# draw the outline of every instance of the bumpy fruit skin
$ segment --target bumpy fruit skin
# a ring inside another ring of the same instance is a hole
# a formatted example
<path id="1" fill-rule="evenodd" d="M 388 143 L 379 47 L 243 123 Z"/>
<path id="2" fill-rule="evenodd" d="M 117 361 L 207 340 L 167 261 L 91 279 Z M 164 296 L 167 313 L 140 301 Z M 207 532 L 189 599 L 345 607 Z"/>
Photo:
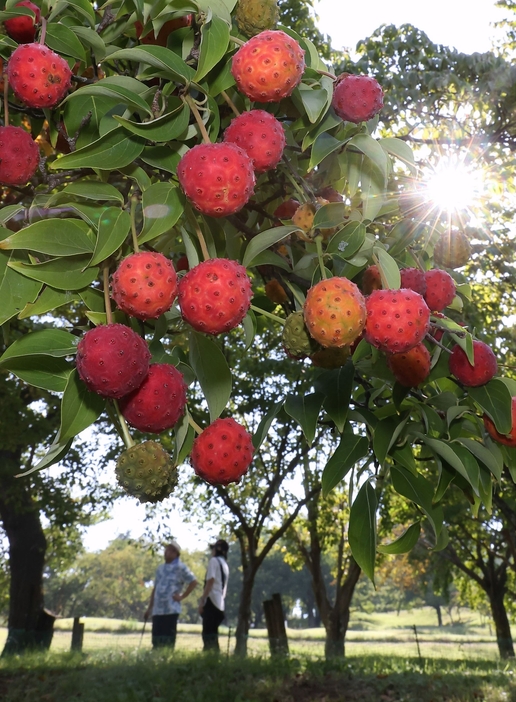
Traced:
<path id="1" fill-rule="evenodd" d="M 136 35 L 142 44 L 147 45 L 155 45 L 165 47 L 167 47 L 167 41 L 170 34 L 174 31 L 178 29 L 191 26 L 192 22 L 192 15 L 191 14 L 172 19 L 164 23 L 156 36 L 152 30 L 142 37 L 143 26 L 141 22 L 137 21 L 135 23 Z"/>
<path id="2" fill-rule="evenodd" d="M 334 277 L 321 281 L 308 290 L 304 306 L 304 315 L 306 324 L 311 336 L 324 347 L 341 347 L 352 344 L 362 331 L 364 327 L 366 318 L 366 309 L 364 297 L 355 283 L 344 277 Z"/>
<path id="3" fill-rule="evenodd" d="M 294 199 L 288 199 L 282 203 L 276 208 L 274 212 L 274 216 L 282 220 L 291 219 L 294 215 L 297 210 L 300 206 L 300 202 Z"/>
<path id="4" fill-rule="evenodd" d="M 146 441 L 123 451 L 116 464 L 115 473 L 118 483 L 128 494 L 137 498 L 143 503 L 157 503 L 169 496 L 177 484 L 177 470 L 170 457 L 161 444 L 155 441 Z"/>
<path id="5" fill-rule="evenodd" d="M 20 44 L 8 61 L 7 73 L 9 83 L 17 97 L 28 106 L 41 109 L 54 107 L 62 100 L 70 88 L 72 72 L 64 59 L 44 45 L 38 43 Z"/>
<path id="6" fill-rule="evenodd" d="M 291 314 L 286 318 L 282 334 L 282 342 L 287 355 L 293 359 L 300 360 L 315 353 L 320 348 L 316 341 L 311 337 L 305 323 L 303 311 L 300 310 Z"/>
<path id="7" fill-rule="evenodd" d="M 272 102 L 278 102 L 290 95 L 300 82 L 305 68 L 304 53 L 298 42 L 280 30 L 267 30 L 253 37 L 241 47 L 233 56 L 231 72 L 236 82 L 238 90 L 247 96 L 250 100 L 263 103 Z"/>
<path id="8" fill-rule="evenodd" d="M 516 397 L 512 397 L 511 409 L 512 425 L 511 431 L 505 435 L 499 433 L 495 426 L 493 421 L 486 415 L 484 415 L 483 419 L 485 427 L 489 435 L 496 441 L 510 447 L 516 447 Z"/>
<path id="9" fill-rule="evenodd" d="M 191 454 L 191 462 L 196 474 L 207 482 L 216 485 L 225 485 L 235 482 L 239 482 L 241 478 L 247 471 L 252 460 L 254 450 L 251 437 L 244 427 L 231 418 L 220 419 L 219 418 L 206 428 L 194 441 Z"/>
<path id="10" fill-rule="evenodd" d="M 235 144 L 229 143 L 219 143 L 207 144 L 203 143 L 195 146 L 182 157 L 178 165 L 177 174 L 182 189 L 198 210 L 204 214 L 214 217 L 228 216 L 237 212 L 247 203 L 254 191 L 255 177 L 252 161 L 246 152 Z"/>
<path id="11" fill-rule="evenodd" d="M 282 156 L 286 141 L 283 125 L 271 114 L 263 110 L 256 109 L 243 113 L 231 121 L 224 134 L 224 141 L 234 143 L 245 151 L 251 159 L 256 172 L 261 173 L 276 167 Z"/>
<path id="12" fill-rule="evenodd" d="M 248 312 L 252 296 L 251 282 L 244 267 L 236 261 L 228 259 L 210 259 L 199 264 L 193 268 L 180 280 L 178 288 L 178 300 L 183 319 L 189 323 L 195 330 L 213 335 L 229 331 L 239 325 Z"/>
<path id="13" fill-rule="evenodd" d="M 442 312 L 453 300 L 456 294 L 456 288 L 454 280 L 446 271 L 439 269 L 433 269 L 425 272 L 426 289 L 424 296 L 426 303 L 431 310 L 437 312 Z"/>
<path id="14" fill-rule="evenodd" d="M 430 311 L 421 295 L 410 289 L 402 289 L 398 290 L 381 290 L 375 291 L 366 299 L 367 319 L 365 329 L 365 339 L 373 346 L 387 353 L 405 353 L 422 341 L 429 329 L 430 321 Z"/>
<path id="15" fill-rule="evenodd" d="M 121 324 L 115 323 L 97 327 L 87 332 L 78 343 L 77 350 L 76 364 L 79 375 L 90 391 L 109 398 L 118 399 L 139 387 L 147 375 L 151 355 L 144 339 L 130 328 Z"/>
<path id="16" fill-rule="evenodd" d="M 0 182 L 7 185 L 25 185 L 34 176 L 40 161 L 40 154 L 38 146 L 29 133 L 20 127 L 6 126 L 0 128 Z"/>
<path id="17" fill-rule="evenodd" d="M 239 30 L 246 36 L 251 37 L 265 30 L 274 29 L 279 19 L 279 10 L 277 0 L 239 0 L 236 10 L 235 19 Z"/>
<path id="18" fill-rule="evenodd" d="M 126 420 L 135 428 L 143 432 L 160 433 L 172 428 L 183 414 L 186 403 L 186 385 L 182 374 L 173 365 L 165 364 L 151 364 L 146 377 L 140 387 L 122 398 L 119 403 L 120 409 Z"/>
<path id="19" fill-rule="evenodd" d="M 370 265 L 364 272 L 362 278 L 362 290 L 364 295 L 369 295 L 375 290 L 382 289 L 382 283 L 380 273 L 377 265 Z"/>
<path id="20" fill-rule="evenodd" d="M 421 384 L 430 374 L 431 360 L 431 356 L 425 345 L 421 343 L 404 353 L 392 354 L 387 357 L 387 364 L 398 382 L 405 387 L 415 387 Z"/>
<path id="21" fill-rule="evenodd" d="M 468 238 L 464 232 L 458 230 L 447 232 L 440 237 L 434 248 L 434 260 L 438 265 L 453 269 L 462 267 L 469 261 L 471 253 L 471 246 Z"/>
<path id="22" fill-rule="evenodd" d="M 10 10 L 15 10 L 16 7 L 22 7 L 33 10 L 35 17 L 25 15 L 7 20 L 3 24 L 9 37 L 20 43 L 29 43 L 34 41 L 36 33 L 36 25 L 39 24 L 41 16 L 40 8 L 29 0 L 21 0 Z"/>
<path id="23" fill-rule="evenodd" d="M 340 348 L 331 347 L 327 348 L 321 348 L 314 353 L 310 355 L 310 360 L 314 366 L 326 369 L 334 369 L 344 366 L 350 356 L 350 346 L 345 346 Z"/>
<path id="24" fill-rule="evenodd" d="M 424 296 L 426 291 L 427 286 L 425 272 L 417 268 L 406 268 L 400 270 L 401 283 L 401 287 L 411 289 Z"/>
<path id="25" fill-rule="evenodd" d="M 335 83 L 332 101 L 332 105 L 335 112 L 342 120 L 358 123 L 372 119 L 383 108 L 383 92 L 381 86 L 374 78 L 363 75 L 342 74 Z"/>
<path id="26" fill-rule="evenodd" d="M 495 355 L 490 347 L 480 340 L 473 340 L 473 351 L 474 365 L 470 364 L 466 354 L 460 346 L 456 345 L 453 349 L 449 359 L 449 368 L 451 373 L 464 385 L 468 387 L 477 387 L 485 384 L 491 380 L 497 373 L 497 361 Z"/>
<path id="27" fill-rule="evenodd" d="M 130 255 L 123 260 L 112 277 L 112 296 L 119 308 L 128 314 L 143 320 L 158 318 L 161 314 L 170 309 L 177 295 L 177 277 L 176 272 L 171 261 L 162 254 L 155 252 L 141 252 Z"/>

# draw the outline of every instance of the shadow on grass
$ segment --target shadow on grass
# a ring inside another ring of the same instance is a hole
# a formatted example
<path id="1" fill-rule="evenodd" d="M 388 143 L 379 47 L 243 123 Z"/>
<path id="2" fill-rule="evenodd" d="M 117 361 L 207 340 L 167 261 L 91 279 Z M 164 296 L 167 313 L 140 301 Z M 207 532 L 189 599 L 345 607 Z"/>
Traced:
<path id="1" fill-rule="evenodd" d="M 419 660 L 374 656 L 350 657 L 340 661 L 327 662 L 322 660 L 218 657 L 161 651 L 138 654 L 106 653 L 85 656 L 68 654 L 27 655 L 0 661 L 0 699 L 4 702 L 184 702 L 330 702 L 451 702 L 516 702 L 515 666 L 482 661 Z"/>

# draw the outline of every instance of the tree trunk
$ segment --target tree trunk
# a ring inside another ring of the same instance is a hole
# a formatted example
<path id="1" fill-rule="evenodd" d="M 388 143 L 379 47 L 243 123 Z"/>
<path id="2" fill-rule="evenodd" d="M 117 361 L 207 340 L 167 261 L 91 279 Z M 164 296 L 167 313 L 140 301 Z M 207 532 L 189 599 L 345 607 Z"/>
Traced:
<path id="1" fill-rule="evenodd" d="M 433 606 L 436 611 L 438 622 L 438 626 L 440 629 L 443 625 L 442 615 L 441 606 L 437 604 Z"/>
<path id="2" fill-rule="evenodd" d="M 501 659 L 514 658 L 515 656 L 512 635 L 508 617 L 504 602 L 504 587 L 500 593 L 499 588 L 491 588 L 491 591 L 487 593 L 489 597 L 491 611 L 495 627 L 497 643 Z"/>
<path id="3" fill-rule="evenodd" d="M 325 653 L 326 659 L 337 658 L 343 658 L 345 653 L 345 637 L 348 629 L 350 616 L 350 608 L 355 588 L 361 573 L 361 569 L 354 559 L 350 556 L 348 571 L 342 585 L 338 590 L 335 606 L 331 609 L 326 626 Z"/>
<path id="4" fill-rule="evenodd" d="M 252 612 L 252 595 L 256 571 L 253 567 L 249 566 L 243 573 L 242 589 L 240 599 L 236 632 L 236 636 L 235 655 L 243 657 L 247 655 L 247 644 Z"/>
<path id="5" fill-rule="evenodd" d="M 43 610 L 43 573 L 46 541 L 41 524 L 37 504 L 32 498 L 28 478 L 13 478 L 20 468 L 20 462 L 15 453 L 0 450 L 0 516 L 9 544 L 10 591 L 8 627 L 8 635 L 3 654 L 19 652 L 41 643 L 40 623 Z"/>

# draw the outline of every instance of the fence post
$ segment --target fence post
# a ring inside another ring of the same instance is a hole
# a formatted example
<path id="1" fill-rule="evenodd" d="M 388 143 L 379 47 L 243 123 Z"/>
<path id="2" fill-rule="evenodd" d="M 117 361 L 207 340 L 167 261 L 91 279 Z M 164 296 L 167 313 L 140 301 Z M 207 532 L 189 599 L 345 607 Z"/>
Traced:
<path id="1" fill-rule="evenodd" d="M 280 593 L 274 593 L 271 600 L 267 600 L 263 602 L 264 611 L 269 641 L 271 655 L 289 655 L 289 650 L 288 639 L 285 626 L 284 614 L 281 599 Z"/>
<path id="2" fill-rule="evenodd" d="M 80 618 L 75 616 L 73 623 L 72 633 L 71 648 L 72 651 L 78 651 L 82 652 L 83 645 L 84 631 L 84 623 L 80 622 Z"/>

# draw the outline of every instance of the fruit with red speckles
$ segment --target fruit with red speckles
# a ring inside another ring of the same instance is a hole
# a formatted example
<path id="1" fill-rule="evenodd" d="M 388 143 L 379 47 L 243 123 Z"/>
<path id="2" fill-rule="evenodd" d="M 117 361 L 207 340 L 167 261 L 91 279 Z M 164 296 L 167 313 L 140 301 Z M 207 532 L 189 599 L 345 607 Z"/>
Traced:
<path id="1" fill-rule="evenodd" d="M 245 151 L 233 143 L 218 143 L 208 144 L 204 143 L 195 146 L 182 157 L 177 168 L 178 179 L 184 192 L 198 210 L 204 214 L 214 217 L 228 216 L 237 212 L 246 204 L 253 193 L 255 182 L 254 168 L 251 159 Z"/>
<path id="2" fill-rule="evenodd" d="M 425 295 L 427 285 L 426 282 L 425 272 L 417 268 L 405 268 L 400 270 L 401 283 L 401 287 L 411 289 L 423 296 Z"/>
<path id="3" fill-rule="evenodd" d="M 439 265 L 453 269 L 462 267 L 469 261 L 471 253 L 471 246 L 468 238 L 466 234 L 459 230 L 451 230 L 441 235 L 434 248 L 434 261 Z"/>
<path id="4" fill-rule="evenodd" d="M 219 418 L 206 428 L 194 441 L 191 454 L 191 463 L 197 475 L 209 483 L 216 485 L 225 485 L 235 482 L 239 482 L 243 475 L 247 472 L 252 460 L 254 450 L 251 436 L 242 425 L 231 418 Z"/>
<path id="5" fill-rule="evenodd" d="M 35 15 L 23 15 L 9 19 L 4 21 L 4 27 L 9 37 L 20 43 L 29 43 L 34 41 L 36 34 L 36 25 L 40 23 L 41 15 L 40 8 L 29 0 L 22 0 L 9 9 L 14 12 L 17 7 L 23 7 L 32 11 Z"/>
<path id="6" fill-rule="evenodd" d="M 497 361 L 494 353 L 488 345 L 479 340 L 473 340 L 473 354 L 474 366 L 470 363 L 464 350 L 457 344 L 453 349 L 449 361 L 449 368 L 451 373 L 464 385 L 468 387 L 477 387 L 487 383 L 497 374 Z"/>
<path id="7" fill-rule="evenodd" d="M 156 36 L 153 30 L 142 36 L 143 24 L 139 21 L 135 21 L 136 36 L 143 45 L 154 45 L 166 47 L 169 35 L 178 29 L 191 26 L 193 17 L 191 14 L 169 20 L 163 24 L 163 25 Z"/>
<path id="8" fill-rule="evenodd" d="M 182 373 L 172 365 L 165 363 L 160 364 L 150 364 L 146 378 L 139 387 L 119 400 L 120 409 L 124 417 L 130 425 L 142 432 L 159 433 L 172 428 L 183 414 L 186 403 L 186 385 Z"/>
<path id="9" fill-rule="evenodd" d="M 308 290 L 304 306 L 304 316 L 307 327 L 311 336 L 324 347 L 341 347 L 352 344 L 362 331 L 364 327 L 366 318 L 366 309 L 364 297 L 355 283 L 344 277 L 334 277 L 321 281 Z"/>
<path id="10" fill-rule="evenodd" d="M 144 339 L 130 328 L 122 324 L 115 323 L 99 326 L 87 332 L 81 339 L 77 347 L 76 367 L 79 375 L 89 390 L 103 396 L 116 399 L 120 398 L 139 387 L 147 375 L 151 355 Z"/>
<path id="11" fill-rule="evenodd" d="M 162 314 L 170 309 L 177 295 L 177 276 L 172 262 L 161 253 L 146 251 L 133 254 L 123 260 L 112 277 L 112 296 L 119 308 L 128 314 L 143 320 L 157 318 Z"/>
<path id="12" fill-rule="evenodd" d="M 431 362 L 431 356 L 428 350 L 424 344 L 420 343 L 410 349 L 406 352 L 388 355 L 387 360 L 388 366 L 398 382 L 405 387 L 415 387 L 422 383 L 430 374 Z"/>
<path id="13" fill-rule="evenodd" d="M 276 30 L 266 30 L 253 37 L 242 46 L 233 56 L 231 72 L 236 82 L 238 90 L 247 96 L 250 100 L 263 103 L 270 102 L 278 102 L 290 95 L 300 82 L 305 68 L 304 53 L 298 42 L 282 31 Z"/>
<path id="14" fill-rule="evenodd" d="M 338 77 L 334 85 L 332 104 L 335 113 L 342 119 L 349 122 L 358 123 L 372 119 L 383 107 L 383 91 L 378 82 L 372 77 L 364 75 L 354 75 L 345 73 Z"/>
<path id="15" fill-rule="evenodd" d="M 199 264 L 193 268 L 180 280 L 178 288 L 178 299 L 183 319 L 189 323 L 195 330 L 213 335 L 229 331 L 239 325 L 249 310 L 252 296 L 251 282 L 244 267 L 236 261 L 228 259 L 210 259 Z"/>
<path id="16" fill-rule="evenodd" d="M 257 109 L 242 113 L 231 121 L 224 134 L 224 141 L 234 143 L 245 151 L 251 159 L 256 172 L 261 173 L 276 167 L 282 156 L 286 141 L 283 125 L 273 115 L 263 110 Z"/>
<path id="17" fill-rule="evenodd" d="M 274 216 L 282 220 L 291 219 L 294 215 L 297 210 L 300 206 L 300 202 L 294 199 L 288 199 L 282 203 L 276 208 L 274 212 Z"/>
<path id="18" fill-rule="evenodd" d="M 67 63 L 63 58 L 43 44 L 35 43 L 21 44 L 13 53 L 8 61 L 7 74 L 9 83 L 17 98 L 30 107 L 43 109 L 54 107 L 62 100 L 70 88 L 72 73 Z"/>
<path id="19" fill-rule="evenodd" d="M 380 272 L 377 265 L 371 265 L 363 272 L 362 281 L 362 290 L 364 295 L 369 295 L 375 290 L 382 289 L 382 283 L 381 279 Z"/>
<path id="20" fill-rule="evenodd" d="M 424 296 L 426 302 L 431 311 L 440 312 L 451 304 L 456 294 L 456 288 L 454 280 L 446 271 L 439 269 L 433 269 L 425 272 L 426 289 Z"/>
<path id="21" fill-rule="evenodd" d="M 499 433 L 490 417 L 484 414 L 483 421 L 488 434 L 496 441 L 510 447 L 516 447 L 516 397 L 512 397 L 511 406 L 512 426 L 511 431 L 507 434 L 501 434 Z"/>
<path id="22" fill-rule="evenodd" d="M 387 353 L 405 353 L 422 341 L 429 329 L 430 321 L 430 311 L 422 296 L 411 289 L 400 289 L 398 290 L 375 290 L 366 300 L 367 319 L 365 327 L 365 339 L 373 346 Z"/>
<path id="23" fill-rule="evenodd" d="M 38 146 L 29 133 L 20 127 L 4 126 L 0 128 L 0 183 L 8 185 L 24 185 L 34 176 L 40 161 L 40 154 Z"/>
<path id="24" fill-rule="evenodd" d="M 170 456 L 159 442 L 153 441 L 147 441 L 130 447 L 121 453 L 116 463 L 115 472 L 118 483 L 128 494 L 137 498 L 143 503 L 157 503 L 170 495 L 177 483 L 177 469 Z"/>

